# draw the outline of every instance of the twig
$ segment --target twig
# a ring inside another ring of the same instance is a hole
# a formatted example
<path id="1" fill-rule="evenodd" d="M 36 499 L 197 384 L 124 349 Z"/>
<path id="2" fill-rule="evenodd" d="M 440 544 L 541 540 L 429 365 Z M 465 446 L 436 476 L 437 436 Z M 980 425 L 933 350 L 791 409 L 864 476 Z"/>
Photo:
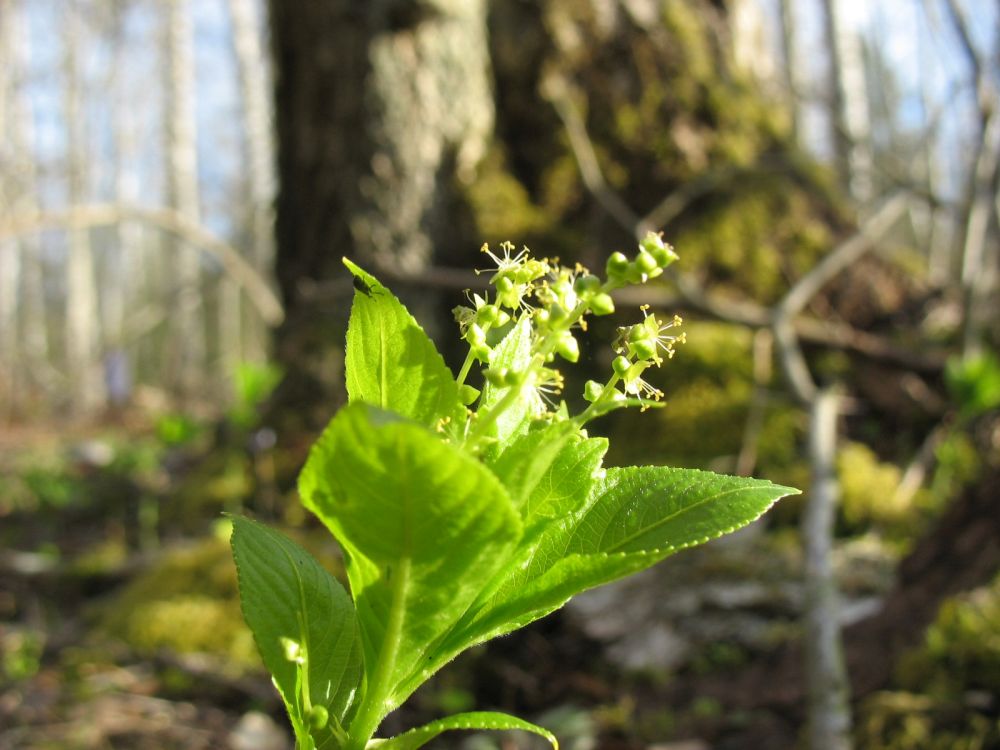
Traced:
<path id="1" fill-rule="evenodd" d="M 571 101 L 568 84 L 564 78 L 557 74 L 550 74 L 543 82 L 541 93 L 553 106 L 564 125 L 582 177 L 585 185 L 605 211 L 629 232 L 640 237 L 644 236 L 646 230 L 641 219 L 637 215 L 606 183 L 584 123 L 577 109 Z"/>
<path id="2" fill-rule="evenodd" d="M 825 284 L 868 251 L 878 239 L 889 230 L 904 213 L 907 203 L 905 194 L 898 192 L 886 199 L 878 209 L 865 221 L 857 232 L 839 245 L 793 286 L 785 296 L 772 310 L 772 327 L 778 347 L 779 361 L 795 396 L 804 403 L 810 403 L 817 395 L 817 390 L 804 357 L 792 323 L 794 316 L 800 312 Z"/>
<path id="3" fill-rule="evenodd" d="M 763 425 L 768 402 L 768 388 L 771 378 L 771 364 L 773 357 L 773 338 L 771 332 L 764 327 L 756 331 L 753 341 L 753 369 L 754 385 L 735 469 L 736 474 L 742 476 L 750 476 L 756 463 L 758 441 Z"/>
<path id="4" fill-rule="evenodd" d="M 76 206 L 64 210 L 35 212 L 0 221 L 0 239 L 39 232 L 54 228 L 72 230 L 119 223 L 126 220 L 132 220 L 152 225 L 189 243 L 217 260 L 225 272 L 245 290 L 251 302 L 268 325 L 275 326 L 282 322 L 284 313 L 281 303 L 264 277 L 245 260 L 237 249 L 176 210 L 168 208 L 154 208 L 123 204 L 93 204 Z"/>
<path id="5" fill-rule="evenodd" d="M 782 314 L 790 317 L 800 312 L 817 293 L 824 286 L 838 274 L 868 252 L 877 241 L 892 228 L 897 220 L 903 215 L 909 198 L 902 191 L 890 194 L 861 226 L 856 233 L 841 243 L 829 253 L 812 269 L 795 283 L 779 304 Z"/>
<path id="6" fill-rule="evenodd" d="M 837 435 L 838 395 L 830 390 L 819 391 L 812 403 L 810 422 L 810 460 L 813 474 L 809 496 L 803 513 L 802 532 L 805 551 L 805 626 L 806 677 L 809 700 L 809 747 L 815 750 L 847 750 L 850 746 L 850 713 L 848 696 L 849 688 L 840 634 L 838 597 L 832 562 L 833 527 L 839 492 L 835 466 Z"/>
<path id="7" fill-rule="evenodd" d="M 902 476 L 895 492 L 894 507 L 906 507 L 923 484 L 926 477 L 936 458 L 937 450 L 947 434 L 954 420 L 954 415 L 950 413 L 928 433 L 916 455 L 907 467 Z"/>

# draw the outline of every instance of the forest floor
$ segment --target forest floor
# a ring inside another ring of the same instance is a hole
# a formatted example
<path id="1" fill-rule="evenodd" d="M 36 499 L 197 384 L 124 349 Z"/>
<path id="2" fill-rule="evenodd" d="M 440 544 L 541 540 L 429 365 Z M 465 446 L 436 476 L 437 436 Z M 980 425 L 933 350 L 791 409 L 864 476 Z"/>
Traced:
<path id="1" fill-rule="evenodd" d="M 281 524 L 335 571 L 340 563 L 335 547 L 301 514 L 281 467 L 301 461 L 301 454 L 261 457 L 242 436 L 220 448 L 216 431 L 120 419 L 99 429 L 18 428 L 0 433 L 0 750 L 74 750 L 88 748 L 282 750 L 291 746 L 279 699 L 262 670 L 241 619 L 221 511 L 241 507 Z M 760 525 L 731 539 L 682 553 L 645 574 L 579 597 L 568 608 L 517 633 L 463 655 L 419 691 L 382 729 L 397 732 L 444 715 L 471 709 L 503 709 L 554 729 L 569 750 L 690 750 L 795 747 L 801 735 L 801 713 L 747 707 L 726 685 L 748 690 L 744 677 L 764 664 L 797 638 L 802 596 L 794 528 Z M 896 553 L 868 535 L 843 542 L 836 565 L 846 597 L 845 619 L 856 621 L 871 613 L 892 583 Z M 433 746 L 477 750 L 537 747 L 528 736 L 456 736 Z"/>

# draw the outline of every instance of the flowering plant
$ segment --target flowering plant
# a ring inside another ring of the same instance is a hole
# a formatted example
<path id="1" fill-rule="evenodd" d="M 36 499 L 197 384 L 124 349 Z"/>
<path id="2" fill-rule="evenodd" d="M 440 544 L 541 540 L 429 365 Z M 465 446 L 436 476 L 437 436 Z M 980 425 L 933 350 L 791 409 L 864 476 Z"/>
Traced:
<path id="1" fill-rule="evenodd" d="M 588 381 L 583 395 L 589 405 L 573 416 L 560 396 L 564 380 L 555 362 L 579 360 L 578 330 L 585 330 L 587 316 L 613 313 L 612 290 L 656 277 L 678 257 L 657 235 L 649 234 L 632 260 L 617 252 L 608 259 L 604 281 L 580 266 L 570 269 L 504 245 L 499 256 L 483 248 L 498 266 L 490 279 L 493 297 L 474 295 L 454 312 L 469 352 L 456 378 L 426 335 L 396 298 L 371 275 L 345 259 L 356 289 L 347 336 L 346 382 L 349 399 L 314 445 L 298 482 L 302 501 L 329 529 L 344 550 L 351 595 L 305 551 L 268 527 L 235 517 L 232 541 L 244 614 L 288 711 L 299 749 L 413 750 L 449 729 L 523 729 L 557 742 L 547 730 L 501 712 L 471 712 L 448 717 L 389 739 L 373 739 L 381 721 L 445 664 L 467 648 L 519 628 L 559 608 L 575 593 L 644 569 L 675 552 L 732 531 L 756 519 L 781 497 L 798 492 L 769 482 L 666 467 L 602 468 L 607 439 L 589 436 L 584 428 L 591 419 L 619 408 L 657 406 L 662 394 L 642 377 L 671 357 L 682 337 L 679 318 L 663 319 L 643 308 L 643 320 L 619 330 L 611 376 L 603 383 Z M 482 369 L 481 388 L 466 382 L 476 364 Z"/>

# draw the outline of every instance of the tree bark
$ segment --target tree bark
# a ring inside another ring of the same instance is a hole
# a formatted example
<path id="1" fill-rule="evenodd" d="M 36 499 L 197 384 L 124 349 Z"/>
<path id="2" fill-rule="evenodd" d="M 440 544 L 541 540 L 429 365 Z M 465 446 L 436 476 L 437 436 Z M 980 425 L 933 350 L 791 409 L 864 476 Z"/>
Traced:
<path id="1" fill-rule="evenodd" d="M 829 90 L 833 146 L 842 185 L 858 206 L 862 207 L 874 196 L 873 175 L 873 160 L 871 151 L 870 122 L 862 45 L 859 34 L 845 25 L 839 4 L 845 0 L 822 0 L 823 12 L 829 57 Z"/>
<path id="2" fill-rule="evenodd" d="M 74 387 L 74 406 L 83 412 L 92 411 L 104 403 L 99 332 L 100 320 L 94 260 L 89 231 L 85 229 L 74 229 L 69 234 L 69 249 L 66 267 L 66 344 L 68 372 Z M 84 27 L 79 18 L 80 10 L 74 2 L 67 13 L 68 32 L 65 36 L 65 66 L 67 85 L 65 93 L 65 123 L 68 136 L 67 166 L 70 204 L 75 205 L 86 201 L 86 162 L 84 120 L 81 110 L 82 69 L 77 55 Z"/>
<path id="3" fill-rule="evenodd" d="M 268 275 L 274 270 L 274 215 L 273 204 L 275 185 L 274 142 L 269 105 L 270 82 L 261 39 L 261 26 L 257 11 L 258 3 L 253 0 L 229 0 L 228 6 L 233 30 L 232 34 L 240 89 L 247 162 L 246 183 L 248 211 L 246 216 L 251 243 L 251 260 L 259 272 Z M 242 319 L 245 332 L 245 351 L 248 358 L 255 360 L 265 360 L 267 351 L 266 330 L 257 315 L 244 315 Z"/>
<path id="4" fill-rule="evenodd" d="M 342 320 L 338 325 L 336 312 L 323 321 L 307 303 L 308 291 L 318 281 L 343 277 L 340 256 L 351 256 L 372 268 L 417 272 L 456 242 L 452 187 L 457 179 L 468 176 L 482 154 L 494 124 L 486 30 L 485 0 L 333 0 L 293 3 L 270 0 L 270 17 L 275 63 L 279 190 L 276 204 L 277 276 L 290 321 L 278 338 L 278 357 L 311 393 L 299 393 L 296 402 L 327 392 L 339 373 L 329 365 L 329 352 L 342 341 Z M 424 293 L 407 302 L 427 306 L 430 297 Z M 346 298 L 334 308 L 346 308 Z"/>
<path id="5" fill-rule="evenodd" d="M 166 195 L 166 204 L 197 224 L 200 218 L 195 111 L 195 78 L 192 27 L 188 0 L 166 0 L 164 12 L 165 33 L 164 68 L 166 76 L 166 97 L 164 114 Z M 167 369 L 169 381 L 183 394 L 189 394 L 196 389 L 205 366 L 206 350 L 204 320 L 201 314 L 201 266 L 197 251 L 171 237 L 164 239 L 166 267 L 172 270 L 167 278 L 174 278 L 181 288 L 171 321 Z"/>

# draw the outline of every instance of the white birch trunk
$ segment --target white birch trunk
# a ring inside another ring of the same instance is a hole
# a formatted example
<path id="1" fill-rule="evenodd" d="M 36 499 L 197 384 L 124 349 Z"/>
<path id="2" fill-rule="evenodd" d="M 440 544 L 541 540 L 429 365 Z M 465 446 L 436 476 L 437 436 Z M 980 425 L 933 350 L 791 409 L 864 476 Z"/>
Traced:
<path id="1" fill-rule="evenodd" d="M 166 202 L 194 222 L 200 221 L 199 190 L 197 172 L 195 101 L 195 68 L 192 25 L 188 0 L 165 0 L 166 21 L 165 68 L 166 73 L 165 144 Z M 201 266 L 199 254 L 195 249 L 168 236 L 165 240 L 168 268 L 174 269 L 172 282 L 179 288 L 176 300 L 169 303 L 175 311 L 171 319 L 170 340 L 167 349 L 170 360 L 167 364 L 168 376 L 182 393 L 190 394 L 199 386 L 205 367 L 206 347 L 201 295 Z"/>
<path id="2" fill-rule="evenodd" d="M 38 209 L 38 179 L 36 163 L 37 159 L 33 101 L 28 92 L 28 85 L 32 53 L 23 14 L 26 3 L 9 3 L 4 20 L 10 31 L 13 47 L 12 71 L 18 82 L 10 103 L 11 145 L 18 156 L 19 194 L 12 200 L 11 209 L 23 214 L 34 214 Z M 47 309 L 43 273 L 40 241 L 36 235 L 28 235 L 19 240 L 21 253 L 20 322 L 21 348 L 30 384 L 36 386 L 41 382 L 33 382 L 41 371 L 48 368 L 50 352 Z"/>
<path id="3" fill-rule="evenodd" d="M 868 103 L 863 48 L 860 36 L 856 30 L 848 28 L 844 20 L 843 9 L 845 0 L 823 0 L 830 65 L 830 76 L 829 80 L 832 109 L 831 115 L 834 149 L 843 185 L 858 206 L 863 207 L 874 197 L 873 172 L 873 160 L 871 148 L 871 123 Z"/>
<path id="4" fill-rule="evenodd" d="M 781 36 L 781 44 L 783 60 L 783 75 L 793 143 L 800 145 L 801 99 L 806 87 L 804 80 L 805 68 L 801 63 L 797 42 L 797 22 L 793 0 L 780 0 L 779 17 Z"/>
<path id="5" fill-rule="evenodd" d="M 16 376 L 16 362 L 18 358 L 17 313 L 17 290 L 20 260 L 20 249 L 14 239 L 0 242 L 0 407 L 8 407 L 16 403 L 17 395 L 14 381 Z M 13 129 L 9 114 L 17 86 L 17 69 L 10 26 L 10 13 L 17 10 L 9 7 L 0 11 L 0 159 L 6 162 L 12 158 L 5 144 L 11 143 Z M 11 201 L 11 195 L 14 189 L 6 175 L 0 175 L 0 210 L 7 211 Z"/>
<path id="6" fill-rule="evenodd" d="M 76 409 L 86 412 L 94 410 L 103 403 L 103 384 L 99 345 L 99 315 L 94 260 L 89 231 L 85 229 L 71 229 L 68 236 L 69 243 L 66 267 L 66 347 L 68 371 L 74 390 Z M 86 164 L 84 118 L 81 109 L 83 76 L 78 55 L 83 28 L 78 15 L 79 7 L 70 7 L 65 15 L 67 26 L 65 57 L 66 84 L 65 121 L 68 143 L 67 165 L 70 205 L 80 205 L 86 200 Z"/>
<path id="7" fill-rule="evenodd" d="M 127 338 L 130 313 L 147 302 L 142 287 L 142 253 L 143 230 L 142 225 L 124 216 L 116 227 L 117 262 L 112 266 L 113 278 L 108 279 L 107 288 L 103 291 L 106 321 L 106 345 L 113 360 L 114 377 L 109 377 L 109 401 L 114 404 L 124 403 L 130 397 L 131 383 L 137 358 Z M 121 17 L 117 26 L 112 30 L 113 66 L 111 89 L 116 103 L 112 125 L 115 157 L 115 196 L 122 205 L 137 205 L 141 198 L 137 165 L 139 154 L 137 135 L 139 126 L 136 108 L 130 105 L 132 90 L 130 86 L 125 18 Z"/>
<path id="8" fill-rule="evenodd" d="M 270 97 L 271 87 L 266 64 L 267 56 L 261 42 L 261 25 L 256 0 L 229 0 L 234 49 L 240 86 L 248 168 L 247 187 L 249 193 L 250 225 L 252 240 L 251 259 L 256 269 L 268 278 L 272 275 L 274 259 L 274 216 L 273 207 L 275 184 L 274 145 L 272 119 L 270 113 Z M 269 335 L 259 318 L 251 313 L 246 318 L 246 355 L 251 360 L 260 361 L 266 358 Z"/>
<path id="9" fill-rule="evenodd" d="M 989 311 L 985 309 L 989 290 L 994 282 L 993 271 L 986 257 L 987 243 L 993 211 L 994 193 L 993 187 L 996 183 L 1000 145 L 1000 115 L 993 111 L 986 120 L 975 165 L 973 188 L 970 206 L 966 217 L 961 276 L 965 299 L 965 323 L 963 331 L 963 356 L 968 357 L 981 353 L 984 343 L 984 331 L 989 322 Z"/>

